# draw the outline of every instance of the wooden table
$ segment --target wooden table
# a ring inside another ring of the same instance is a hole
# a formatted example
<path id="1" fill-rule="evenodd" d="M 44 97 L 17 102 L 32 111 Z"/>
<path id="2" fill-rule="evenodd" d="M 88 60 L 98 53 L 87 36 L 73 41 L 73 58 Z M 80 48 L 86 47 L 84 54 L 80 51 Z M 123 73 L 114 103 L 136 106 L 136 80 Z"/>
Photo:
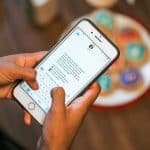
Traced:
<path id="1" fill-rule="evenodd" d="M 92 109 L 89 113 L 82 126 L 76 138 L 72 147 L 73 150 L 119 150 L 150 150 L 150 95 L 149 93 L 142 98 L 143 101 L 131 107 L 125 109 L 117 110 L 96 110 Z M 0 3 L 0 56 L 24 52 L 32 52 L 36 51 L 45 50 L 51 45 L 56 42 L 59 36 L 68 24 L 74 19 L 91 11 L 95 8 L 88 6 L 84 0 L 61 0 L 61 7 L 60 12 L 57 18 L 50 24 L 45 28 L 37 28 L 31 24 L 27 17 L 25 13 L 25 9 L 23 4 L 26 0 L 1 0 Z M 37 122 L 33 121 L 32 127 L 26 127 L 23 123 L 22 112 L 19 106 L 13 101 L 0 101 L 0 129 L 7 133 L 11 137 L 16 141 L 27 149 L 35 149 L 36 142 L 38 138 L 41 133 L 41 129 Z M 118 4 L 112 8 L 112 10 L 118 12 L 126 14 L 133 17 L 141 23 L 150 31 L 150 13 L 149 9 L 150 5 L 150 0 L 137 0 L 136 5 L 132 6 L 127 5 L 124 0 L 120 0 Z"/>

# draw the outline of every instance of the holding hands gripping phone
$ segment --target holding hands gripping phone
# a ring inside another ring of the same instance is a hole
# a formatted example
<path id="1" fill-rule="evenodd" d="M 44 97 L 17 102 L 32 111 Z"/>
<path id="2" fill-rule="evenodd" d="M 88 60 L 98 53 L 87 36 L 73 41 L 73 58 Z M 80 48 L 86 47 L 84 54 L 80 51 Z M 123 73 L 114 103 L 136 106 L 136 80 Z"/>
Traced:
<path id="1" fill-rule="evenodd" d="M 116 46 L 101 32 L 88 20 L 84 19 L 78 23 L 62 40 L 58 42 L 56 46 L 52 48 L 52 51 L 47 54 L 42 60 L 35 68 L 37 74 L 36 79 L 39 85 L 39 89 L 35 90 L 31 89 L 25 81 L 18 84 L 14 90 L 14 95 L 18 101 L 22 104 L 40 124 L 43 124 L 46 115 L 49 110 L 52 106 L 52 97 L 49 93 L 53 88 L 58 87 L 63 87 L 65 91 L 65 102 L 64 102 L 66 106 L 73 102 L 85 89 L 88 86 L 101 74 L 118 58 L 119 52 Z"/>

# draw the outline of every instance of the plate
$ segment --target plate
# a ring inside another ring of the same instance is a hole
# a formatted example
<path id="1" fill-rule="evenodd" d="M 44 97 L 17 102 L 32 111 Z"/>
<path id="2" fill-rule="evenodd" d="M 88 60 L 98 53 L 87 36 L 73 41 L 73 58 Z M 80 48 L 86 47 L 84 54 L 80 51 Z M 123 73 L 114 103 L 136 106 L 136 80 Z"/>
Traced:
<path id="1" fill-rule="evenodd" d="M 150 60 L 148 57 L 148 60 L 139 70 L 143 76 L 144 84 L 139 90 L 132 91 L 128 91 L 121 88 L 119 88 L 112 93 L 106 96 L 98 96 L 94 104 L 95 106 L 106 107 L 117 107 L 124 106 L 130 103 L 132 103 L 143 95 L 149 89 L 150 85 Z M 121 14 L 113 13 L 109 11 L 107 12 L 113 14 L 113 19 L 117 28 L 119 28 L 130 27 L 135 29 L 138 30 L 143 41 L 143 43 L 147 48 L 150 53 L 150 36 L 147 30 L 140 24 L 133 19 L 127 16 Z M 97 10 L 99 11 L 94 11 L 94 12 L 86 16 L 88 18 L 92 20 L 93 22 L 93 16 L 94 16 L 101 11 L 108 11 L 106 10 Z"/>

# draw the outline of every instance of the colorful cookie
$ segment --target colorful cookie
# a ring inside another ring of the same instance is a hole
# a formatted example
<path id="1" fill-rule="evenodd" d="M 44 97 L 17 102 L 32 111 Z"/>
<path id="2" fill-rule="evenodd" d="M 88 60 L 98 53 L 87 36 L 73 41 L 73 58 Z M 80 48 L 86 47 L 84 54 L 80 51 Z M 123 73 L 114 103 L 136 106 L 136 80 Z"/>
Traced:
<path id="1" fill-rule="evenodd" d="M 139 42 L 140 41 L 140 37 L 139 33 L 135 30 L 128 27 L 126 28 L 124 28 L 120 30 L 117 36 L 117 43 L 122 45 L 126 44 L 130 42 Z"/>
<path id="2" fill-rule="evenodd" d="M 95 19 L 94 20 L 96 24 L 100 24 L 103 25 L 108 28 L 111 29 L 113 28 L 114 21 L 113 20 L 112 14 L 109 12 L 104 10 L 102 11 L 101 11 L 97 13 L 96 14 Z"/>
<path id="3" fill-rule="evenodd" d="M 125 54 L 126 57 L 128 62 L 131 66 L 138 67 L 144 64 L 147 60 L 148 54 L 146 49 L 142 44 L 134 43 L 129 43 L 127 46 Z"/>
<path id="4" fill-rule="evenodd" d="M 105 74 L 101 76 L 97 79 L 97 80 L 99 84 L 101 87 L 101 91 L 100 96 L 106 96 L 110 94 L 114 91 L 115 88 L 114 83 L 115 80 L 113 80 L 111 75 Z"/>
<path id="5" fill-rule="evenodd" d="M 141 86 L 142 88 L 143 83 L 142 76 L 140 72 L 136 69 L 131 68 L 129 69 L 128 69 L 124 71 L 120 74 L 120 81 L 121 87 L 123 87 L 125 89 L 130 91 L 131 90 L 135 90 L 140 88 Z"/>

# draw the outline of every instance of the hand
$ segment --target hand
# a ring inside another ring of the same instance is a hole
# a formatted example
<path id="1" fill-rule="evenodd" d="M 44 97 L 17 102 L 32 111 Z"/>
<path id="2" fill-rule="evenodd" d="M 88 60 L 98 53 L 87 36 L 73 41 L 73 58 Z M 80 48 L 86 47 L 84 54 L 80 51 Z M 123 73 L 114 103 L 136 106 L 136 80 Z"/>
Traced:
<path id="1" fill-rule="evenodd" d="M 37 62 L 41 60 L 41 58 L 47 53 L 45 52 L 39 52 L 35 53 L 30 53 L 13 55 L 2 57 L 0 57 L 0 98 L 3 98 L 10 99 L 13 97 L 12 93 L 14 88 L 19 80 L 25 80 L 33 90 L 38 88 L 38 85 L 36 81 L 36 73 L 34 69 L 33 68 L 37 63 Z M 28 125 L 30 123 L 30 119 L 29 114 L 25 113 L 25 121 Z"/>
<path id="2" fill-rule="evenodd" d="M 53 89 L 51 93 L 52 99 L 52 106 L 46 117 L 43 128 L 42 136 L 39 140 L 38 145 L 38 149 L 43 150 L 68 150 L 80 126 L 90 107 L 93 103 L 98 95 L 100 90 L 99 86 L 97 82 L 95 82 L 84 94 L 76 99 L 73 103 L 66 107 L 65 106 L 65 93 L 63 89 L 61 88 L 57 88 Z"/>

